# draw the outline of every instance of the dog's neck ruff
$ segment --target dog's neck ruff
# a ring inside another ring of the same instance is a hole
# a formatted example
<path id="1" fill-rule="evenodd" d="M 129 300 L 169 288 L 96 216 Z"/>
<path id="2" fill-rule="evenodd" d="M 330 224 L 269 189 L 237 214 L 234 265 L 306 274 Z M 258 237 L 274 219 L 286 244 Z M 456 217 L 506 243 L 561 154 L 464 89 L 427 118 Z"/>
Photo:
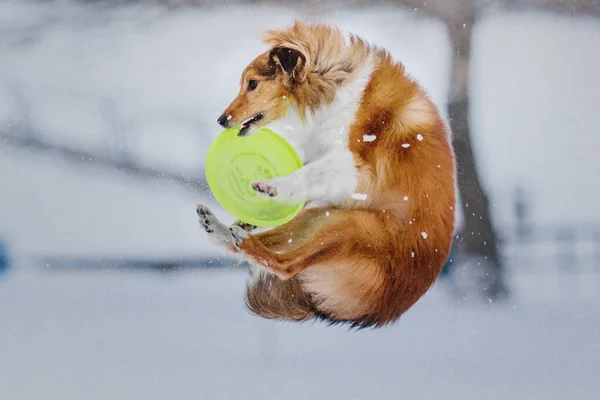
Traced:
<path id="1" fill-rule="evenodd" d="M 373 57 L 369 57 L 361 68 L 351 80 L 338 88 L 333 101 L 316 110 L 307 112 L 305 122 L 301 119 L 296 108 L 291 106 L 284 118 L 272 122 L 269 127 L 290 142 L 296 149 L 305 163 L 313 161 L 319 158 L 324 154 L 338 148 L 348 150 L 348 139 L 350 127 L 354 121 L 366 87 L 374 69 Z"/>

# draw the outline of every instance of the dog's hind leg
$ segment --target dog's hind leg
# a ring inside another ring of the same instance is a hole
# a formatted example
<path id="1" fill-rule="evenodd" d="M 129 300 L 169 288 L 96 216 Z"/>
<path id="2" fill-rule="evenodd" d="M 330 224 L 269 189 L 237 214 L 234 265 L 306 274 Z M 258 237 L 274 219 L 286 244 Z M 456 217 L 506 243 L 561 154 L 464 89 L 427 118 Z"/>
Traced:
<path id="1" fill-rule="evenodd" d="M 227 226 L 220 221 L 218 219 L 210 210 L 207 206 L 198 203 L 196 210 L 200 225 L 208 235 L 209 241 L 215 245 L 228 249 L 234 252 L 238 252 L 233 239 L 232 240 L 231 232 Z"/>
<path id="2" fill-rule="evenodd" d="M 319 219 L 328 216 L 336 211 L 328 211 L 324 209 L 304 209 L 296 218 L 284 225 L 279 227 L 258 233 L 253 236 L 268 248 L 274 251 L 283 251 L 290 248 L 299 246 L 306 238 L 311 231 L 310 226 L 315 224 Z M 198 204 L 196 210 L 200 225 L 208 235 L 209 241 L 215 245 L 226 248 L 235 252 L 240 252 L 235 245 L 231 229 L 236 229 L 240 232 L 244 232 L 251 233 L 259 227 L 237 220 L 229 228 L 218 219 L 206 205 Z"/>
<path id="3" fill-rule="evenodd" d="M 320 220 L 327 217 L 335 212 L 322 208 L 308 208 L 303 210 L 300 214 L 286 224 L 268 230 L 253 234 L 253 237 L 257 239 L 261 244 L 273 251 L 280 252 L 298 247 L 306 241 L 318 225 Z"/>
<path id="4" fill-rule="evenodd" d="M 315 265 L 332 263 L 352 257 L 357 258 L 363 250 L 365 254 L 377 254 L 379 246 L 384 246 L 389 240 L 385 227 L 385 215 L 374 211 L 362 210 L 336 210 L 330 217 L 319 220 L 312 234 L 304 240 L 299 247 L 279 254 L 261 243 L 265 239 L 250 234 L 238 227 L 230 227 L 236 247 L 247 256 L 282 279 L 289 279 L 308 267 Z M 286 225 L 274 229 L 285 232 Z"/>

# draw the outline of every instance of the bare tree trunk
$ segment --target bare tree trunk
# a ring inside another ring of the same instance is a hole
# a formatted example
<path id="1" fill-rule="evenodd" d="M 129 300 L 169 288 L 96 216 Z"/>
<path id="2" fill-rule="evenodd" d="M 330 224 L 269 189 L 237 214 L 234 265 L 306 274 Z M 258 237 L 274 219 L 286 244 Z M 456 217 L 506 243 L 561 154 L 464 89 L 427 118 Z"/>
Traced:
<path id="1" fill-rule="evenodd" d="M 471 140 L 469 124 L 469 68 L 472 30 L 475 19 L 475 12 L 463 18 L 449 21 L 448 26 L 453 48 L 451 91 L 449 97 L 448 109 L 450 118 L 450 125 L 454 135 L 453 145 L 456 153 L 458 166 L 458 185 L 464 217 L 464 224 L 462 232 L 458 239 L 463 246 L 462 250 L 471 265 L 475 265 L 479 271 L 475 276 L 479 277 L 479 292 L 490 300 L 494 300 L 505 296 L 507 292 L 503 277 L 502 263 L 499 256 L 497 239 L 493 227 L 490 214 L 488 198 L 481 184 L 477 170 Z"/>

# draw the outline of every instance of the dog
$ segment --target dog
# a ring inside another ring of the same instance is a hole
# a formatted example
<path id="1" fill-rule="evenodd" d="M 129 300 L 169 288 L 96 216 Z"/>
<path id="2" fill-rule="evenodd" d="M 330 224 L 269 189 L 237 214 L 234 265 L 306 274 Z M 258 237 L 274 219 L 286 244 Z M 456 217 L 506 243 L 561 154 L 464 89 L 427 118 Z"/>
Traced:
<path id="1" fill-rule="evenodd" d="M 254 227 L 238 223 L 227 228 L 205 205 L 198 205 L 196 210 L 201 225 L 212 241 L 244 257 L 254 265 L 246 290 L 246 305 L 253 313 L 266 318 L 299 321 L 321 319 L 333 324 L 346 324 L 358 328 L 378 328 L 394 322 L 420 298 L 435 281 L 449 254 L 455 223 L 456 184 L 455 159 L 451 144 L 451 132 L 427 94 L 387 52 L 354 35 L 345 36 L 339 29 L 325 24 L 296 22 L 286 29 L 266 31 L 264 40 L 270 49 L 252 60 L 242 73 L 240 91 L 217 121 L 224 128 L 240 126 L 240 135 L 250 135 L 259 127 L 267 125 L 292 142 L 303 158 L 304 166 L 293 174 L 251 184 L 257 194 L 285 203 L 307 202 L 307 206 L 289 223 L 261 232 L 252 231 Z"/>

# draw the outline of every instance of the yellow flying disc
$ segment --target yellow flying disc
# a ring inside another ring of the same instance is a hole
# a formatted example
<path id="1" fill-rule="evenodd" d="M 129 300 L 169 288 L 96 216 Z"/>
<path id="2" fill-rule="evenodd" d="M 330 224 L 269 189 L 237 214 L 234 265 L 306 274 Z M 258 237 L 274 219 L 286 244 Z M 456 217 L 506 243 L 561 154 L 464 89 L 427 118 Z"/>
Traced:
<path id="1" fill-rule="evenodd" d="M 218 202 L 230 213 L 242 221 L 256 226 L 267 227 L 281 225 L 291 220 L 303 209 L 304 202 L 292 205 L 279 203 L 276 200 L 259 196 L 252 187 L 252 183 L 290 174 L 302 167 L 302 161 L 291 145 L 280 136 L 266 128 L 260 128 L 252 135 L 245 137 L 238 137 L 240 127 L 225 130 L 212 142 L 208 149 L 205 165 L 205 172 L 208 184 Z"/>

